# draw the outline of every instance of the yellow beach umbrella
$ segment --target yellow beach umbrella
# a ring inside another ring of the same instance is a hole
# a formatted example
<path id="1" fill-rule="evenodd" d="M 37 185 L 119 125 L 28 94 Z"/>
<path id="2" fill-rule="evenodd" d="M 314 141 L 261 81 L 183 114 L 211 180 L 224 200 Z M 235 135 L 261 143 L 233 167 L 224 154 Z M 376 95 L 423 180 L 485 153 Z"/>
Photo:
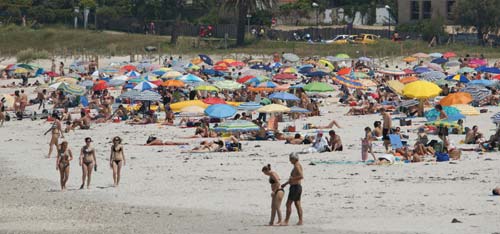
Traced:
<path id="1" fill-rule="evenodd" d="M 321 59 L 321 60 L 318 61 L 318 62 L 326 67 L 331 69 L 332 70 L 336 69 L 335 68 L 334 65 L 330 62 L 326 60 Z"/>
<path id="2" fill-rule="evenodd" d="M 196 106 L 187 106 L 181 109 L 180 112 L 181 112 L 181 116 L 203 116 L 204 114 L 205 107 L 198 106 L 194 105 Z"/>
<path id="3" fill-rule="evenodd" d="M 475 108 L 470 105 L 466 104 L 455 104 L 451 106 L 457 108 L 460 112 L 461 114 L 470 116 L 473 115 L 480 115 L 480 112 Z"/>
<path id="4" fill-rule="evenodd" d="M 403 95 L 410 98 L 423 99 L 431 98 L 434 97 L 438 96 L 441 92 L 441 88 L 435 84 L 427 81 L 419 80 L 405 85 L 402 91 Z"/>
<path id="5" fill-rule="evenodd" d="M 176 78 L 182 76 L 182 73 L 181 73 L 177 71 L 168 71 L 162 75 L 162 78 L 170 79 L 172 78 Z"/>
<path id="6" fill-rule="evenodd" d="M 271 105 L 267 105 L 256 110 L 257 112 L 264 113 L 280 113 L 289 112 L 290 110 L 291 109 L 283 105 L 275 104 L 269 104 Z"/>
<path id="7" fill-rule="evenodd" d="M 371 80 L 365 79 L 360 79 L 356 81 L 360 83 L 364 86 L 367 87 L 376 87 L 377 85 L 376 83 Z"/>
<path id="8" fill-rule="evenodd" d="M 77 84 L 78 80 L 74 78 L 68 77 L 58 77 L 57 79 L 56 77 L 56 82 L 62 82 L 70 84 Z"/>
<path id="9" fill-rule="evenodd" d="M 218 92 L 220 90 L 216 87 L 211 85 L 201 85 L 196 87 L 195 86 L 195 90 L 202 91 L 214 91 Z"/>
<path id="10" fill-rule="evenodd" d="M 184 101 L 171 104 L 170 107 L 174 112 L 178 112 L 183 108 L 189 106 L 198 106 L 204 108 L 208 107 L 209 105 L 205 103 L 201 100 L 191 100 L 187 101 Z"/>
<path id="11" fill-rule="evenodd" d="M 29 72 L 27 69 L 20 67 L 18 69 L 17 67 L 14 71 L 15 74 L 25 74 Z"/>
<path id="12" fill-rule="evenodd" d="M 399 95 L 402 95 L 403 93 L 402 91 L 405 86 L 404 84 L 397 80 L 391 80 L 387 82 L 387 86 L 394 92 Z"/>

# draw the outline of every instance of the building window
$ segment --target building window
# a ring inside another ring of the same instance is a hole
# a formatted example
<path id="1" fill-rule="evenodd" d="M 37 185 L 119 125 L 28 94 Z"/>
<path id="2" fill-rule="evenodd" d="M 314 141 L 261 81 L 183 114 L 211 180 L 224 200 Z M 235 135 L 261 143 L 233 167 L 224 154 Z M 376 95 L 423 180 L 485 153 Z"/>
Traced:
<path id="1" fill-rule="evenodd" d="M 448 2 L 447 0 L 447 19 L 452 20 L 454 18 L 453 13 L 453 7 L 455 3 L 455 1 L 453 0 L 454 1 L 449 0 Z"/>
<path id="2" fill-rule="evenodd" d="M 422 17 L 425 19 L 430 19 L 432 15 L 432 6 L 431 1 L 423 1 L 423 13 Z"/>
<path id="3" fill-rule="evenodd" d="M 419 1 L 411 1 L 410 4 L 410 8 L 411 14 L 410 12 L 411 18 L 411 20 L 419 20 L 420 18 L 420 8 Z"/>

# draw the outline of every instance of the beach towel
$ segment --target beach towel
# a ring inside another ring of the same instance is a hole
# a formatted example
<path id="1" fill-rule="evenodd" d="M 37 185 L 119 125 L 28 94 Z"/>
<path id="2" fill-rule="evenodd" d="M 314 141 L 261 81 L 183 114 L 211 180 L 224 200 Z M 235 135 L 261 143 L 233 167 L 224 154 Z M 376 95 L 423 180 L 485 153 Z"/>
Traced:
<path id="1" fill-rule="evenodd" d="M 389 137 L 391 145 L 392 148 L 395 149 L 399 149 L 403 147 L 403 144 L 399 135 L 391 134 L 390 133 Z"/>
<path id="2" fill-rule="evenodd" d="M 318 164 L 339 165 L 354 165 L 365 164 L 369 164 L 375 162 L 372 160 L 368 160 L 364 162 L 362 161 L 345 161 L 325 160 L 321 160 L 317 161 L 312 161 L 310 162 L 317 165 Z"/>

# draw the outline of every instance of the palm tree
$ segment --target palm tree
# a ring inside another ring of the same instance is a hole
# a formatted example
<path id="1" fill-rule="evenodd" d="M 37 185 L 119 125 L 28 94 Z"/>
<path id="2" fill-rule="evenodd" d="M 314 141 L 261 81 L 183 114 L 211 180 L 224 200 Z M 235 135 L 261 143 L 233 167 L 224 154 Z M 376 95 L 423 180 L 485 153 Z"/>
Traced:
<path id="1" fill-rule="evenodd" d="M 237 46 L 242 46 L 244 43 L 246 19 L 246 15 L 251 12 L 255 12 L 258 9 L 271 9 L 277 2 L 277 0 L 227 0 L 224 4 L 224 9 L 227 10 L 236 9 L 238 19 L 237 24 Z"/>

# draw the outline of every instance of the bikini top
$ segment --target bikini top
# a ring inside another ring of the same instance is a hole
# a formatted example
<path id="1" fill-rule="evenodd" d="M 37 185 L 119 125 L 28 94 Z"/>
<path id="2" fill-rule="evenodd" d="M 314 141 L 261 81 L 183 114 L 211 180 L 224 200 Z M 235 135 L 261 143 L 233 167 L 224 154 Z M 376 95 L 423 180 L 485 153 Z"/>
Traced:
<path id="1" fill-rule="evenodd" d="M 117 151 L 115 146 L 112 146 L 112 151 L 114 152 L 118 152 L 122 151 L 122 147 L 117 147 L 119 148 Z"/>
<path id="2" fill-rule="evenodd" d="M 83 146 L 82 151 L 84 155 L 84 156 L 88 156 L 93 150 L 92 148 L 85 146 Z"/>
<path id="3" fill-rule="evenodd" d="M 68 157 L 69 155 L 67 153 L 67 148 L 66 150 L 58 153 L 58 156 L 63 159 Z"/>

